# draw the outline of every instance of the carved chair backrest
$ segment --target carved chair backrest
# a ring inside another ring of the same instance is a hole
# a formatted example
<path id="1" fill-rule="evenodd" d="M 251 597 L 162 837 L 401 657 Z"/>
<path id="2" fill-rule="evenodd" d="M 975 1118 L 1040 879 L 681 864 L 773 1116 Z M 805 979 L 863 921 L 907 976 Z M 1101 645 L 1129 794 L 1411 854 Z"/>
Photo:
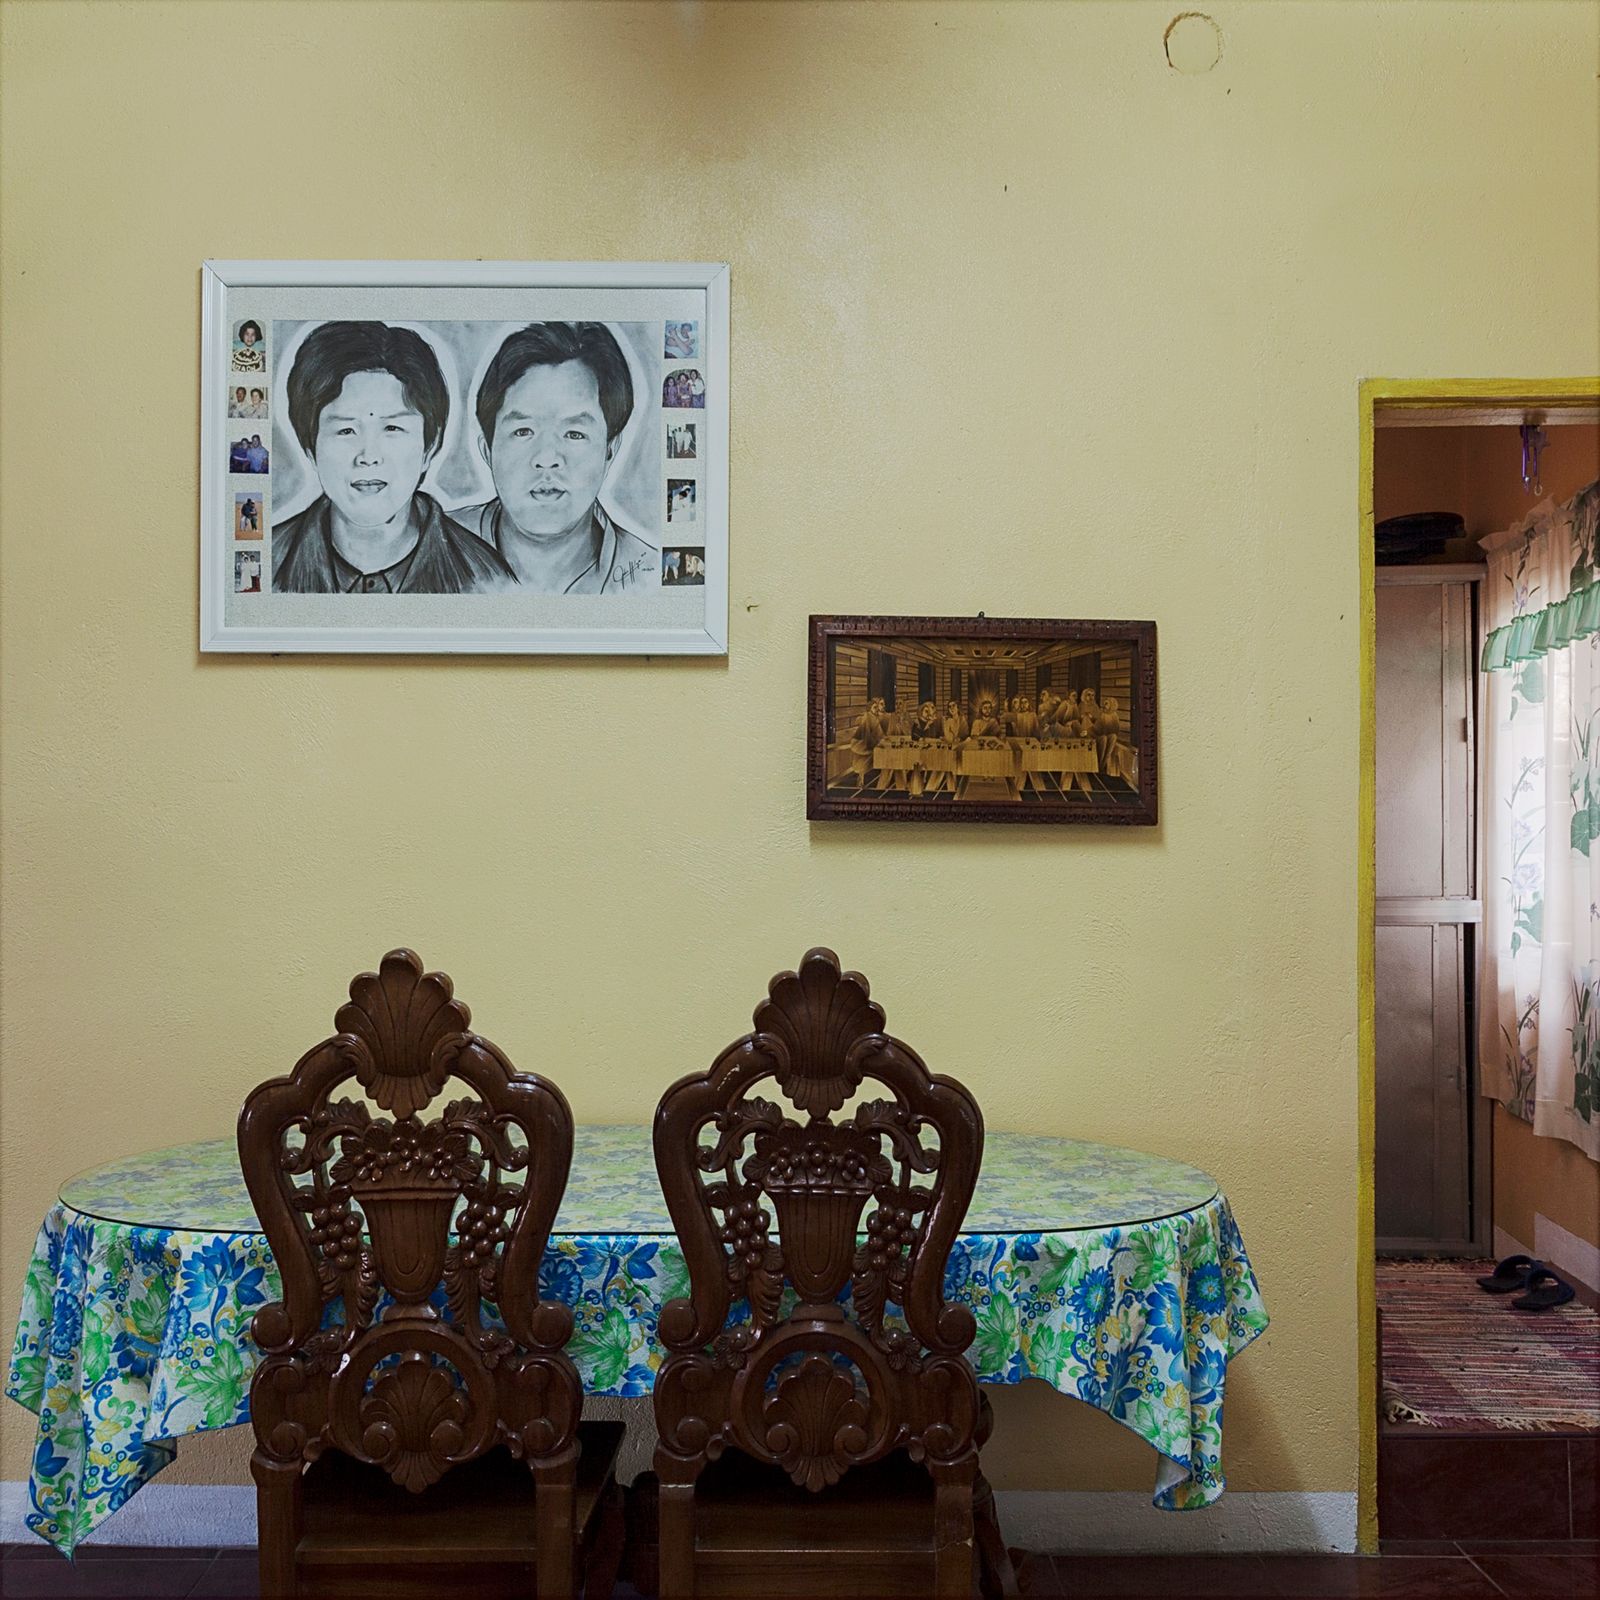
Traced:
<path id="1" fill-rule="evenodd" d="M 659 1175 L 690 1274 L 690 1295 L 665 1306 L 658 1331 L 669 1352 L 655 1389 L 661 1465 L 681 1481 L 730 1444 L 787 1470 L 796 1483 L 818 1491 L 850 1469 L 905 1447 L 918 1459 L 974 1462 L 980 1403 L 973 1371 L 962 1355 L 976 1332 L 971 1311 L 943 1299 L 946 1264 L 975 1186 L 984 1142 L 981 1113 L 971 1094 L 952 1078 L 931 1075 L 913 1049 L 884 1032 L 885 1017 L 859 973 L 842 973 L 831 950 L 809 951 L 799 970 L 774 977 L 751 1032 L 726 1049 L 709 1069 L 669 1088 L 657 1112 L 653 1143 Z M 854 1097 L 854 1112 L 836 1121 L 833 1115 Z M 789 1107 L 754 1092 L 781 1093 Z"/>
<path id="2" fill-rule="evenodd" d="M 281 1275 L 284 1298 L 257 1311 L 251 1333 L 264 1354 L 250 1393 L 258 1447 L 278 1462 L 314 1455 L 328 1445 L 383 1469 L 414 1492 L 501 1442 L 528 1459 L 556 1458 L 574 1449 L 582 1387 L 563 1348 L 572 1328 L 569 1308 L 538 1298 L 538 1271 L 571 1165 L 572 1113 L 556 1086 L 516 1071 L 494 1044 L 470 1031 L 470 1014 L 443 973 L 425 973 L 415 953 L 397 949 L 350 984 L 350 1001 L 335 1014 L 336 1033 L 306 1053 L 289 1076 L 262 1083 L 247 1099 L 237 1128 L 240 1158 L 250 1195 Z M 422 1115 L 453 1080 L 469 1092 L 429 1120 Z M 374 1116 L 364 1098 L 344 1095 L 353 1081 L 385 1116 Z"/>

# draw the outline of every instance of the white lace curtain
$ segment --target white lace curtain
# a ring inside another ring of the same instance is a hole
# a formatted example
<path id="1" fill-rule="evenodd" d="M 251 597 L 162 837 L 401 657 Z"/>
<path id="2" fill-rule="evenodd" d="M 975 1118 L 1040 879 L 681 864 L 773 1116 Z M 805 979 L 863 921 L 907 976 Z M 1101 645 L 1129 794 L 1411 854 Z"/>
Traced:
<path id="1" fill-rule="evenodd" d="M 1479 1034 L 1482 1087 L 1541 1135 L 1566 1139 L 1600 1160 L 1600 551 L 1600 482 L 1557 507 L 1545 502 L 1519 526 L 1484 541 L 1489 567 L 1484 589 L 1483 723 L 1484 959 Z"/>

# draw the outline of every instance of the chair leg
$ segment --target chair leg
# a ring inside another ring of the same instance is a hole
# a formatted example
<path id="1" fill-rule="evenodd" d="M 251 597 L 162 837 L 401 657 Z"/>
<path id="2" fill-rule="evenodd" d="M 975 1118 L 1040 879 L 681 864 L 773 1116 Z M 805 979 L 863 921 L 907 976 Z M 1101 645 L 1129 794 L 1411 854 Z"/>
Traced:
<path id="1" fill-rule="evenodd" d="M 942 1476 L 941 1469 L 935 1468 L 934 1537 L 934 1575 L 933 1594 L 941 1600 L 971 1600 L 974 1558 L 974 1536 L 973 1483 L 969 1475 Z"/>
<path id="2" fill-rule="evenodd" d="M 654 1596 L 659 1591 L 658 1570 L 659 1536 L 657 1522 L 658 1484 L 654 1471 L 642 1472 L 623 1492 L 624 1526 L 623 1576 L 641 1595 Z"/>
<path id="3" fill-rule="evenodd" d="M 624 1496 L 622 1486 L 614 1478 L 607 1487 L 598 1515 L 598 1525 L 585 1555 L 583 1593 L 586 1600 L 609 1600 L 617 1583 L 622 1562 L 625 1540 Z"/>
<path id="4" fill-rule="evenodd" d="M 658 1490 L 658 1570 L 659 1600 L 692 1600 L 695 1592 L 694 1554 L 694 1483 L 672 1483 L 661 1481 Z"/>
<path id="5" fill-rule="evenodd" d="M 979 1559 L 980 1584 L 985 1597 L 1011 1597 L 1019 1595 L 1015 1571 L 999 1525 L 992 1487 L 980 1472 L 974 1484 L 973 1495 L 974 1532 Z"/>
<path id="6" fill-rule="evenodd" d="M 535 1467 L 534 1474 L 536 1489 L 536 1581 L 539 1600 L 569 1600 L 575 1593 L 575 1449 L 573 1455 L 555 1467 Z"/>
<path id="7" fill-rule="evenodd" d="M 253 1459 L 252 1471 L 257 1483 L 258 1565 L 261 1600 L 293 1600 L 296 1593 L 295 1554 L 299 1538 L 301 1514 L 301 1474 L 298 1462 L 284 1466 Z"/>

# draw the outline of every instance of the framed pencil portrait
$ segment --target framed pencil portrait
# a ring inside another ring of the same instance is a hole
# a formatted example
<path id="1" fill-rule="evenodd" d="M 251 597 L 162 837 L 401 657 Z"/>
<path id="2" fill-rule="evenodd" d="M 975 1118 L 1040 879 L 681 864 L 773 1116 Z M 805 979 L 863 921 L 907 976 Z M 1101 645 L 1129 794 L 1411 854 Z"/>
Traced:
<path id="1" fill-rule="evenodd" d="M 200 646 L 203 651 L 268 652 L 726 654 L 728 630 L 728 267 L 720 264 L 209 261 L 203 266 Z"/>
<path id="2" fill-rule="evenodd" d="M 947 821 L 1135 825 L 1157 823 L 1156 627 L 1152 621 L 1011 619 L 813 615 L 810 624 L 806 815 L 813 820 Z"/>

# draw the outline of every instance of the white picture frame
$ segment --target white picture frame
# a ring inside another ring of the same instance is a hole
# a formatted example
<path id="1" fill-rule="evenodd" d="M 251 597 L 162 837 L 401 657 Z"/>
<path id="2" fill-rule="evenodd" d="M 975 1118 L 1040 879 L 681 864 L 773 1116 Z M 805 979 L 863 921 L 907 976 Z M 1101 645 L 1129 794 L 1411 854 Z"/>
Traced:
<path id="1" fill-rule="evenodd" d="M 728 649 L 729 269 L 724 263 L 209 261 L 202 266 L 200 482 L 200 646 L 201 652 L 720 655 Z"/>

